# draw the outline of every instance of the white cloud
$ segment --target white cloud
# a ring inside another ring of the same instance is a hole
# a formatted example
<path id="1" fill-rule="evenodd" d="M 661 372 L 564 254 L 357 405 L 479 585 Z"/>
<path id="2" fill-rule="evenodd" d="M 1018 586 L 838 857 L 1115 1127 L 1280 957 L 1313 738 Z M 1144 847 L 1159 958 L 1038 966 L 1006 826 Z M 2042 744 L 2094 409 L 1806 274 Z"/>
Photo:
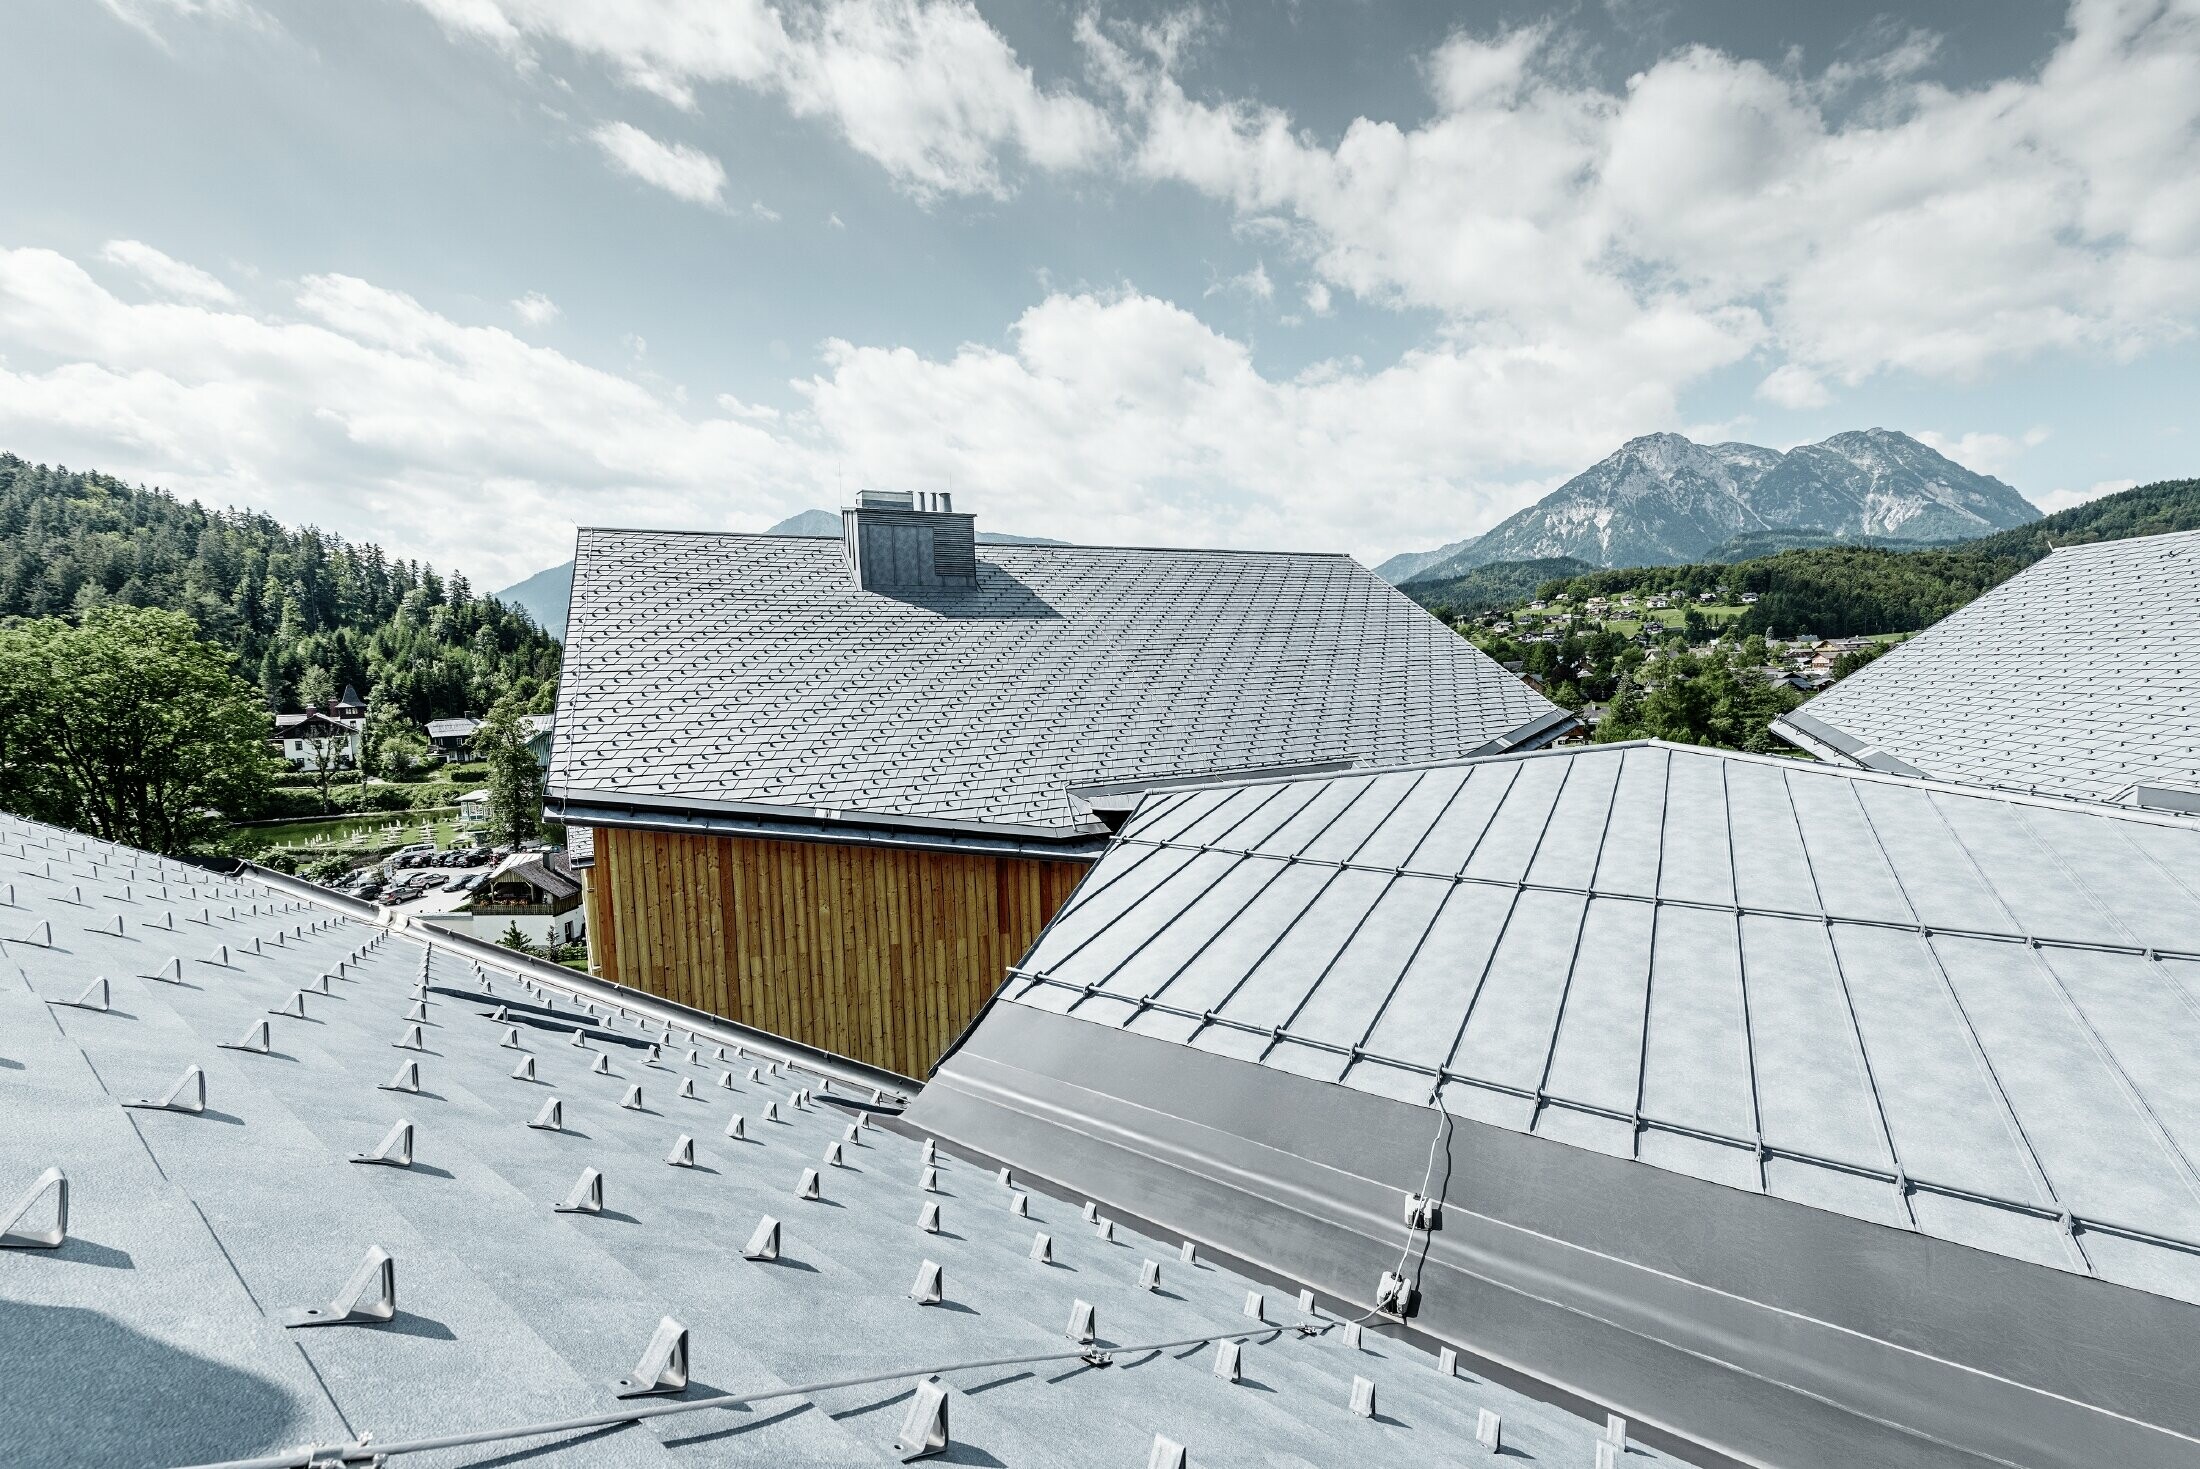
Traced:
<path id="1" fill-rule="evenodd" d="M 1775 369 L 1760 382 L 1756 390 L 1757 397 L 1782 407 L 1801 410 L 1827 406 L 1832 400 L 1832 396 L 1818 376 L 1799 364 L 1787 363 Z"/>
<path id="2" fill-rule="evenodd" d="M 175 260 L 151 246 L 135 240 L 114 240 L 106 243 L 100 253 L 103 260 L 130 270 L 156 291 L 173 298 L 219 304 L 231 303 L 236 299 L 230 288 L 208 272 Z"/>
<path id="3" fill-rule="evenodd" d="M 1248 348 L 1173 304 L 1134 292 L 1050 296 L 1015 322 L 1004 346 L 968 344 L 947 357 L 835 340 L 819 369 L 795 381 L 795 412 L 723 397 L 693 409 L 676 386 L 582 363 L 495 326 L 455 322 L 401 293 L 344 275 L 306 277 L 282 310 L 123 300 L 62 254 L 0 249 L 0 440 L 31 456 L 92 465 L 217 503 L 242 503 L 464 567 L 481 582 L 516 577 L 565 557 L 575 521 L 757 528 L 804 506 L 833 504 L 841 486 L 955 484 L 990 526 L 1096 541 L 1355 549 L 1365 557 L 1426 540 L 1429 528 L 1482 526 L 1550 486 L 1543 466 L 1580 467 L 1628 435 L 1675 420 L 1671 387 L 1742 358 L 1750 340 L 1688 312 L 1651 313 L 1619 335 L 1555 337 L 1532 344 L 1431 346 L 1376 372 L 1334 361 L 1281 380 L 1260 374 Z"/>
<path id="4" fill-rule="evenodd" d="M 538 292 L 529 292 L 511 303 L 516 314 L 529 325 L 539 327 L 547 325 L 561 316 L 561 309 L 553 300 Z"/>
<path id="5" fill-rule="evenodd" d="M 0 439 L 28 456 L 94 466 L 219 504 L 240 503 L 462 567 L 482 581 L 522 575 L 570 555 L 571 524 L 608 510 L 643 523 L 760 525 L 801 505 L 806 476 L 797 450 L 727 416 L 691 417 L 642 384 L 527 343 L 500 327 L 459 325 L 402 294 L 340 275 L 306 277 L 283 314 L 171 302 L 131 303 L 109 292 L 72 260 L 47 250 L 0 251 Z"/>
<path id="6" fill-rule="evenodd" d="M 715 157 L 685 144 L 665 143 L 627 122 L 617 121 L 597 126 L 589 135 L 616 166 L 638 179 L 688 202 L 710 205 L 720 204 L 726 181 L 724 168 Z"/>
<path id="7" fill-rule="evenodd" d="M 2114 479 L 2098 482 L 2079 489 L 2059 488 L 2040 494 L 2035 494 L 2029 497 L 2036 506 L 2044 512 L 2050 514 L 2111 494 L 2133 488 L 2141 481 L 2134 479 Z"/>
<path id="8" fill-rule="evenodd" d="M 1914 430 L 1912 436 L 1949 459 L 1975 471 L 2005 478 L 2024 452 L 2047 441 L 2050 432 L 2043 427 L 2035 426 L 2018 435 L 1979 431 L 1950 435 L 1927 429 Z"/>
<path id="9" fill-rule="evenodd" d="M 1325 283 L 1377 302 L 1431 309 L 1477 340 L 1530 340 L 1553 329 L 1619 330 L 1651 308 L 1759 316 L 1773 371 L 1765 394 L 1811 398 L 1810 379 L 1851 383 L 1890 368 L 1959 377 L 2035 353 L 2071 349 L 2123 356 L 2191 334 L 2200 320 L 2200 7 L 2191 0 L 2076 0 L 2068 34 L 2036 73 L 1959 91 L 1926 78 L 1933 38 L 1901 36 L 1879 56 L 1807 77 L 1698 47 L 1670 53 L 1615 90 L 1582 81 L 1564 37 L 1548 27 L 1452 38 L 1426 67 L 1436 115 L 1413 127 L 1361 117 L 1332 140 L 1317 139 L 1275 107 L 1188 95 L 1154 47 L 1085 18 L 1079 34 L 1134 134 L 1133 168 L 1231 203 L 1242 221 L 1281 229 Z"/>
<path id="10" fill-rule="evenodd" d="M 1331 289 L 1327 285 L 1319 281 L 1308 283 L 1304 293 L 1304 298 L 1307 309 L 1317 316 L 1328 316 L 1333 308 Z"/>
<path id="11" fill-rule="evenodd" d="M 884 167 L 902 187 L 920 195 L 1007 193 L 1002 160 L 1010 153 L 1041 169 L 1080 169 L 1105 157 L 1112 145 L 1112 126 L 1101 108 L 1065 87 L 1043 86 L 969 0 L 813 0 L 779 7 L 756 0 L 602 0 L 579 6 L 558 0 L 415 0 L 456 33 L 478 37 L 524 60 L 534 44 L 550 40 L 607 62 L 624 81 L 694 111 L 697 86 L 725 83 L 777 95 L 797 115 L 828 120 L 849 144 Z"/>
<path id="12" fill-rule="evenodd" d="M 1266 271 L 1264 262 L 1258 260 L 1252 270 L 1218 281 L 1203 293 L 1210 297 L 1219 294 L 1238 294 L 1263 303 L 1271 301 L 1274 296 L 1274 283 Z"/>
<path id="13" fill-rule="evenodd" d="M 160 23 L 169 20 L 195 21 L 204 20 L 249 24 L 263 30 L 276 29 L 272 19 L 243 0 L 101 0 L 102 6 L 115 17 L 164 48 L 167 42 Z"/>

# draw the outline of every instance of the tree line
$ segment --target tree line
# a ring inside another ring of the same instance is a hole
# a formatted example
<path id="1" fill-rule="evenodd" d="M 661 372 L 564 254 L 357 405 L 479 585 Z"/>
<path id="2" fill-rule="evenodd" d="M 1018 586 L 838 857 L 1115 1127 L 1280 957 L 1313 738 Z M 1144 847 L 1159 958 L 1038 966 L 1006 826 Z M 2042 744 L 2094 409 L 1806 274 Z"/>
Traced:
<path id="1" fill-rule="evenodd" d="M 362 763 L 352 778 L 410 779 L 433 761 L 420 727 L 427 719 L 482 712 L 491 716 L 482 741 L 499 829 L 530 835 L 540 808 L 540 781 L 520 717 L 552 708 L 561 648 L 522 611 L 473 593 L 465 578 L 310 529 L 291 529 L 262 514 L 206 508 L 102 475 L 41 466 L 0 453 L 0 808 L 165 853 L 215 847 L 232 823 L 266 813 L 277 796 L 270 710 L 323 705 L 349 684 L 369 702 Z M 336 740 L 315 774 L 323 807 L 330 803 Z"/>
<path id="2" fill-rule="evenodd" d="M 173 610 L 188 615 L 204 637 L 231 650 L 236 670 L 272 708 L 295 709 L 351 686 L 413 722 L 486 711 L 508 695 L 533 708 L 554 688 L 561 649 L 521 610 L 475 593 L 465 577 L 309 528 L 292 529 L 263 514 L 212 509 L 100 474 L 34 464 L 0 453 L 0 619 L 78 618 L 94 608 L 112 605 Z"/>

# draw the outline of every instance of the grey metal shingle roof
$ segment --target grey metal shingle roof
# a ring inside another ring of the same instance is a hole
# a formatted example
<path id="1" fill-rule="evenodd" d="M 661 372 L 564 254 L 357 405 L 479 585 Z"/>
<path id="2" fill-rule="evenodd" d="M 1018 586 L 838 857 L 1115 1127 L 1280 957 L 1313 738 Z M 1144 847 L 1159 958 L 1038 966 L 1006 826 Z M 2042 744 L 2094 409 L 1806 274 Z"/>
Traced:
<path id="1" fill-rule="evenodd" d="M 838 539 L 584 529 L 580 534 L 550 786 L 553 797 L 584 792 L 1015 828 L 1059 837 L 1102 830 L 1073 790 L 1122 782 L 1300 766 L 1447 758 L 1549 736 L 1561 712 L 1345 556 L 1080 547 L 981 546 L 977 588 L 865 593 L 852 586 Z"/>
<path id="2" fill-rule="evenodd" d="M 1009 982 L 1006 999 L 1415 1104 L 1707 1179 L 2192 1302 L 2200 1292 L 2200 824 L 2169 817 L 1683 747 L 1644 743 L 1157 795 L 1149 798 Z"/>
<path id="3" fill-rule="evenodd" d="M 1956 781 L 2094 799 L 2123 799 L 2134 785 L 2165 785 L 2200 796 L 2200 682 L 2194 649 L 2200 645 L 2200 531 L 2064 547 L 1775 723 L 1774 731 L 1826 758 Z"/>
<path id="4" fill-rule="evenodd" d="M 890 1465 L 917 1366 L 1079 1351 L 1063 1334 L 1077 1300 L 1095 1305 L 1101 1346 L 1249 1334 L 1239 1384 L 1212 1375 L 1213 1348 L 1117 1355 L 1106 1372 L 1076 1362 L 946 1373 L 955 1462 L 1051 1466 L 1144 1465 L 1157 1432 L 1188 1446 L 1195 1465 L 1429 1463 L 1470 1442 L 1481 1410 L 1501 1412 L 1506 1440 L 1543 1463 L 1589 1465 L 1598 1426 L 1471 1374 L 1447 1380 L 1431 1356 L 1371 1332 L 1364 1343 L 1256 1326 L 1241 1312 L 1251 1281 L 1120 1226 L 1104 1240 L 1071 1203 L 1031 1189 L 1025 1218 L 991 1170 L 941 1154 L 935 1193 L 922 1191 L 919 1142 L 877 1127 L 846 1143 L 847 1111 L 790 1102 L 796 1085 L 828 1098 L 863 1095 L 812 1075 L 752 1075 L 768 1053 L 713 1055 L 741 1032 L 665 1033 L 584 1003 L 553 970 L 491 968 L 268 888 L 0 816 L 0 1210 L 51 1166 L 69 1180 L 68 1242 L 56 1250 L 0 1249 L 0 1464 L 118 1466 L 198 1462 L 373 1437 L 377 1445 L 616 1411 L 614 1388 L 668 1314 L 691 1330 L 691 1396 L 761 1392 L 882 1373 L 888 1381 L 629 1425 L 425 1453 L 397 1463 Z M 397 1315 L 386 1324 L 288 1330 L 288 1312 L 326 1303 L 374 1247 L 394 1259 Z M 126 1099 L 162 1096 L 188 1066 L 204 1071 L 203 1113 L 126 1109 Z M 413 1124 L 409 1167 L 354 1166 L 403 1120 Z M 588 1167 L 604 1175 L 602 1214 L 553 1212 Z M 742 1246 L 765 1214 L 783 1221 L 779 1261 L 745 1260 Z M 944 1267 L 944 1303 L 920 1307 L 908 1294 L 925 1260 Z M 1317 1319 L 1271 1292 L 1266 1319 L 1288 1325 Z M 1355 1377 L 1374 1383 L 1376 1417 L 1351 1412 Z M 560 1131 L 527 1125 L 551 1099 L 563 1104 Z M 822 1200 L 794 1197 L 805 1167 L 823 1175 Z M 694 1168 L 666 1165 L 680 1135 L 694 1138 Z M 419 1064 L 418 1092 L 385 1089 L 407 1062 Z M 106 1009 L 71 1005 L 105 975 Z M 1053 1264 L 1028 1258 L 1040 1230 L 1052 1234 Z M 268 1051 L 228 1049 L 266 1023 Z M 1138 1288 L 1144 1259 L 1160 1262 L 1160 1290 Z M 942 1207 L 941 1233 L 919 1229 L 925 1203 Z M 1627 1464 L 1670 1462 L 1637 1446 Z"/>

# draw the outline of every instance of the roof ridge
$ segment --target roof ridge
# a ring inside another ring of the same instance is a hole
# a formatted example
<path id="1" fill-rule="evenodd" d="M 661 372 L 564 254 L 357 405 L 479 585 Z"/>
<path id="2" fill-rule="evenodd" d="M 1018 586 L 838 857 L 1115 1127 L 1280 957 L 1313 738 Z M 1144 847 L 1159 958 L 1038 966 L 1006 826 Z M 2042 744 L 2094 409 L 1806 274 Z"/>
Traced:
<path id="1" fill-rule="evenodd" d="M 976 542 L 981 550 L 1053 552 L 1058 551 L 1139 551 L 1186 555 L 1245 556 L 1267 556 L 1341 560 L 1367 568 L 1348 552 L 1261 548 L 1212 547 L 1113 543 L 1018 541 L 981 541 Z M 591 525 L 576 526 L 576 533 L 711 537 L 727 539 L 779 542 L 822 541 L 839 543 L 840 537 L 755 531 Z"/>

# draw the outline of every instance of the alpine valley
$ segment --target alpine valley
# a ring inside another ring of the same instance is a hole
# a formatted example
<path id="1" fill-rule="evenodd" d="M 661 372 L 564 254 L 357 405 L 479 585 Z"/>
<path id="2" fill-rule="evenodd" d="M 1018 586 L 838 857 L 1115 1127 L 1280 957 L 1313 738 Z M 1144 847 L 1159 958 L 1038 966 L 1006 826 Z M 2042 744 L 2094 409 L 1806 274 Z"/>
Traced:
<path id="1" fill-rule="evenodd" d="M 1401 553 L 1375 569 L 1393 584 L 1446 579 L 1491 563 L 1569 558 L 1607 568 L 1720 560 L 1717 550 L 1735 539 L 1776 535 L 1792 545 L 1870 539 L 1911 545 L 1968 539 L 2037 521 L 2041 513 L 2007 483 L 1965 468 L 1905 433 L 1876 428 L 1842 433 L 1786 452 L 1744 443 L 1701 445 L 1673 432 L 1640 436 L 1544 498 L 1481 535 L 1425 552 Z"/>

